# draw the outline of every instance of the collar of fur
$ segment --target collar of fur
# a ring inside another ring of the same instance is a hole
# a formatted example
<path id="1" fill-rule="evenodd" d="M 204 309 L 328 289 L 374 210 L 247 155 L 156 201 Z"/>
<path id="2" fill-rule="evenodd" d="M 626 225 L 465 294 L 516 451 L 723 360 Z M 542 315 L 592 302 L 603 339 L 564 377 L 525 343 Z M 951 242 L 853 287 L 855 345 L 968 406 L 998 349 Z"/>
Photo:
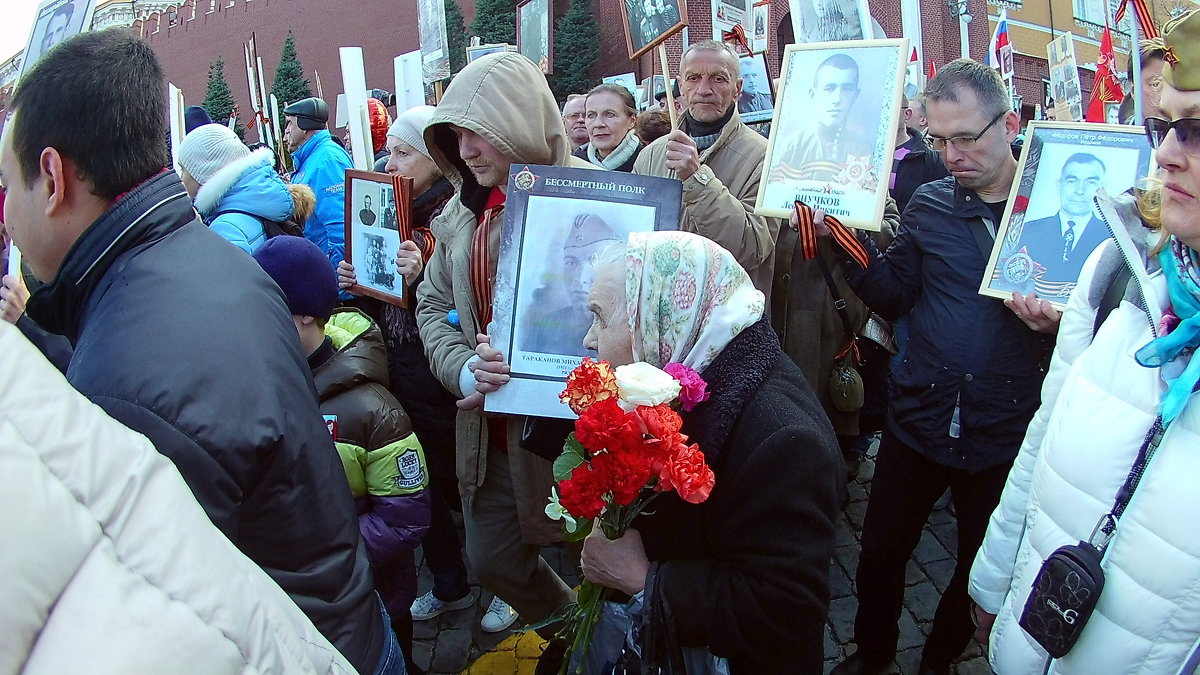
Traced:
<path id="1" fill-rule="evenodd" d="M 205 184 L 200 187 L 194 200 L 194 204 L 198 212 L 205 218 L 220 204 L 221 200 L 236 183 L 239 178 L 249 169 L 262 164 L 273 166 L 274 160 L 274 154 L 270 149 L 264 147 L 256 150 L 246 157 L 235 161 L 217 171 Z"/>

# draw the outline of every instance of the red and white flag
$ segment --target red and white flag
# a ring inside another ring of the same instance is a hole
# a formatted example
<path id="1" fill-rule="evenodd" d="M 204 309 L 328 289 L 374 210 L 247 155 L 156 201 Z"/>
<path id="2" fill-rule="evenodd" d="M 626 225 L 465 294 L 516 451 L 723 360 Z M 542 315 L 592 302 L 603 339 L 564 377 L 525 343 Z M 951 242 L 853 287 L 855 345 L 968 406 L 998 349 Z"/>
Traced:
<path id="1" fill-rule="evenodd" d="M 987 62 L 988 66 L 999 70 L 1002 79 L 1007 79 L 1013 76 L 1013 64 L 1012 47 L 1009 36 L 1007 21 L 1006 9 L 1001 9 L 995 30 L 992 35 L 990 43 Z"/>

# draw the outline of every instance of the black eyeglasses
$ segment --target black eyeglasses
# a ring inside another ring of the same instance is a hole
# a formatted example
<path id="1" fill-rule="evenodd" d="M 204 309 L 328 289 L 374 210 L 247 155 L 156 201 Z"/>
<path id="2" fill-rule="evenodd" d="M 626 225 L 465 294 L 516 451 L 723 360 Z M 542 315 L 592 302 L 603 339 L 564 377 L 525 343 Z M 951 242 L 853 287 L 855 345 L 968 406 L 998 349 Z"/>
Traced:
<path id="1" fill-rule="evenodd" d="M 1200 118 L 1183 118 L 1172 121 L 1157 117 L 1150 116 L 1145 118 L 1144 123 L 1146 134 L 1152 147 L 1156 149 L 1164 142 L 1168 133 L 1174 128 L 1177 140 L 1184 152 L 1190 155 L 1200 155 Z"/>
<path id="2" fill-rule="evenodd" d="M 948 138 L 939 137 L 929 134 L 926 135 L 930 139 L 933 150 L 942 151 L 946 148 L 947 143 L 951 144 L 957 149 L 961 151 L 967 151 L 973 148 L 978 140 L 979 140 L 1009 111 L 1003 110 L 997 115 L 977 134 L 973 136 L 960 136 Z"/>

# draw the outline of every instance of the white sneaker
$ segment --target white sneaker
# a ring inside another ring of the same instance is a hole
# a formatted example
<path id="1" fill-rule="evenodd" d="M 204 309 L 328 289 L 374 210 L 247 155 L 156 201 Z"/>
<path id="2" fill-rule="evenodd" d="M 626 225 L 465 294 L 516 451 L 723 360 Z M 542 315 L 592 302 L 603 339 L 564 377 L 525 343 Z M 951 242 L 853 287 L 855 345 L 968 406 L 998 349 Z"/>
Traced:
<path id="1" fill-rule="evenodd" d="M 481 621 L 481 627 L 484 632 L 495 633 L 503 631 L 511 626 L 518 618 L 517 613 L 506 603 L 498 597 L 494 597 Z"/>
<path id="2" fill-rule="evenodd" d="M 431 590 L 414 601 L 411 607 L 412 620 L 419 621 L 431 619 L 445 612 L 467 608 L 473 606 L 473 597 L 469 593 L 464 597 L 454 601 L 448 602 L 438 599 Z"/>

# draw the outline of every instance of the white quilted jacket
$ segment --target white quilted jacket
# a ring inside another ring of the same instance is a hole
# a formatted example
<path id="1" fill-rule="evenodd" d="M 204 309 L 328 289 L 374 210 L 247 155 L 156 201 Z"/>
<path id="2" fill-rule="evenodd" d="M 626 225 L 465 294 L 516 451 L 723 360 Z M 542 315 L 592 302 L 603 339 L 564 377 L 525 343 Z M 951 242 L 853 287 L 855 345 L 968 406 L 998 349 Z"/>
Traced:
<path id="1" fill-rule="evenodd" d="M 1024 675 L 1043 672 L 1048 657 L 1017 623 L 1042 561 L 1058 547 L 1088 539 L 1099 518 L 1110 508 L 1154 419 L 1165 385 L 1162 378 L 1182 369 L 1183 364 L 1171 364 L 1166 373 L 1140 366 L 1132 355 L 1149 341 L 1167 303 L 1166 283 L 1155 263 L 1153 273 L 1146 273 L 1144 256 L 1135 249 L 1144 246 L 1145 232 L 1134 226 L 1133 235 L 1117 233 L 1118 249 L 1137 266 L 1135 277 L 1148 302 L 1129 296 L 1112 312 L 1092 339 L 1098 299 L 1104 290 L 1087 292 L 1104 256 L 1099 249 L 1088 262 L 1062 320 L 1053 362 L 1042 391 L 1042 406 L 1033 419 L 971 572 L 970 593 L 983 610 L 998 615 L 991 634 L 989 658 L 996 673 Z M 1200 648 L 1200 396 L 1195 398 L 1168 429 L 1119 525 L 1104 559 L 1105 585 L 1096 609 L 1071 652 L 1049 664 L 1049 672 L 1080 675 L 1193 673 Z M 1109 218 L 1117 218 L 1117 204 L 1106 200 L 1104 211 Z"/>
<path id="2" fill-rule="evenodd" d="M 124 427 L 72 389 L 65 380 L 11 325 L 0 321 L 0 673 L 60 674 L 65 673 L 354 673 L 352 668 L 277 585 L 212 525 L 172 463 L 158 453 L 146 438 Z"/>

